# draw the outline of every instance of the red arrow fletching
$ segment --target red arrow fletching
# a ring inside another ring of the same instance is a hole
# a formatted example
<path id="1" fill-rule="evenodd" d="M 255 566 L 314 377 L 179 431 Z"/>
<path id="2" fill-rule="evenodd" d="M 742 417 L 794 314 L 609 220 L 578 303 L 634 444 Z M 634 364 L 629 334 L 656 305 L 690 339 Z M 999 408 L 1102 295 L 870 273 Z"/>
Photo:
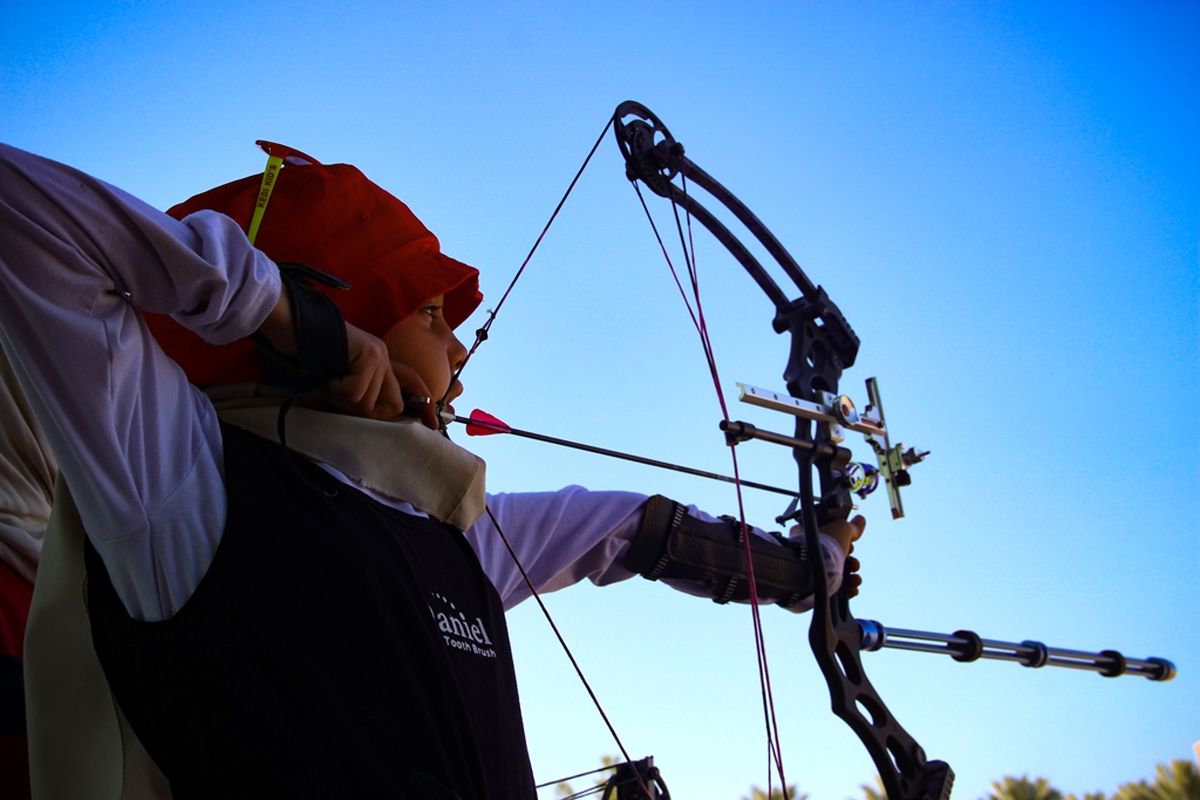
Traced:
<path id="1" fill-rule="evenodd" d="M 470 421 L 466 426 L 466 433 L 470 436 L 484 436 L 511 432 L 511 428 L 500 419 L 480 409 L 474 409 L 469 416 Z"/>

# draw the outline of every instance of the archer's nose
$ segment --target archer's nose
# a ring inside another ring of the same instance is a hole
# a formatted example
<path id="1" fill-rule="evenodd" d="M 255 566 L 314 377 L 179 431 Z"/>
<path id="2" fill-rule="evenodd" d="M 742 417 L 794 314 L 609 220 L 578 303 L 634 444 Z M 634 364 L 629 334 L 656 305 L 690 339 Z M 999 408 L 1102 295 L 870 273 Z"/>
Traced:
<path id="1" fill-rule="evenodd" d="M 451 342 L 448 348 L 448 357 L 450 365 L 453 371 L 457 372 L 462 366 L 465 361 L 467 353 L 467 349 L 457 337 L 457 336 L 451 333 Z"/>

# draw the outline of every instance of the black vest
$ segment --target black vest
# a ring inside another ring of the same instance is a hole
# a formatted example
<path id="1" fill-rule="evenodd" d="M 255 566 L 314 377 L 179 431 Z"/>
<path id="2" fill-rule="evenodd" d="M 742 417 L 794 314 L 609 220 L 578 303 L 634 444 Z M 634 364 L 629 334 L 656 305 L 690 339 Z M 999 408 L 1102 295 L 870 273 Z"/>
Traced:
<path id="1" fill-rule="evenodd" d="M 146 748 L 170 780 L 176 799 L 233 797 L 534 798 L 534 794 L 506 628 L 499 598 L 462 534 L 443 524 L 397 512 L 342 484 L 313 465 L 288 455 L 277 445 L 229 427 L 223 427 L 229 521 L 214 559 L 196 592 L 173 618 L 158 623 L 136 622 L 126 614 L 95 551 L 88 547 L 88 599 L 95 646 L 114 694 Z"/>

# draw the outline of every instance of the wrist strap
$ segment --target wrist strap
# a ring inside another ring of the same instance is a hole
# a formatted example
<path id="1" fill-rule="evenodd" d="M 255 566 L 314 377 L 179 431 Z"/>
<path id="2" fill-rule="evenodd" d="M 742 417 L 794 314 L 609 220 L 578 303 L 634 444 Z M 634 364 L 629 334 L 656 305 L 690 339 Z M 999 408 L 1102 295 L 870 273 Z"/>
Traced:
<path id="1" fill-rule="evenodd" d="M 329 296 L 311 287 L 310 278 L 344 288 L 348 285 L 336 278 L 302 264 L 280 263 L 279 267 L 281 279 L 287 290 L 292 308 L 296 349 L 296 355 L 283 354 L 257 333 L 253 338 L 257 348 L 266 361 L 271 373 L 271 381 L 296 393 L 306 392 L 349 372 L 349 357 L 345 321 L 339 308 Z"/>

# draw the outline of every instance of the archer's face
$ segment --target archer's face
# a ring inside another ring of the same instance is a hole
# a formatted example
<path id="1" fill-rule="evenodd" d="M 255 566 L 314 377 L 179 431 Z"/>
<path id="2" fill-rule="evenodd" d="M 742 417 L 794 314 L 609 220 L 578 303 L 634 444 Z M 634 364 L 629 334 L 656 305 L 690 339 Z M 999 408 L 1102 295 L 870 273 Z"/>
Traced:
<path id="1" fill-rule="evenodd" d="M 443 295 L 438 295 L 425 303 L 415 312 L 394 325 L 383 338 L 392 360 L 400 362 L 417 371 L 428 388 L 430 397 L 436 402 L 446 395 L 448 404 L 461 394 L 462 386 L 457 381 L 447 396 L 454 372 L 462 363 L 467 351 L 443 317 Z"/>

